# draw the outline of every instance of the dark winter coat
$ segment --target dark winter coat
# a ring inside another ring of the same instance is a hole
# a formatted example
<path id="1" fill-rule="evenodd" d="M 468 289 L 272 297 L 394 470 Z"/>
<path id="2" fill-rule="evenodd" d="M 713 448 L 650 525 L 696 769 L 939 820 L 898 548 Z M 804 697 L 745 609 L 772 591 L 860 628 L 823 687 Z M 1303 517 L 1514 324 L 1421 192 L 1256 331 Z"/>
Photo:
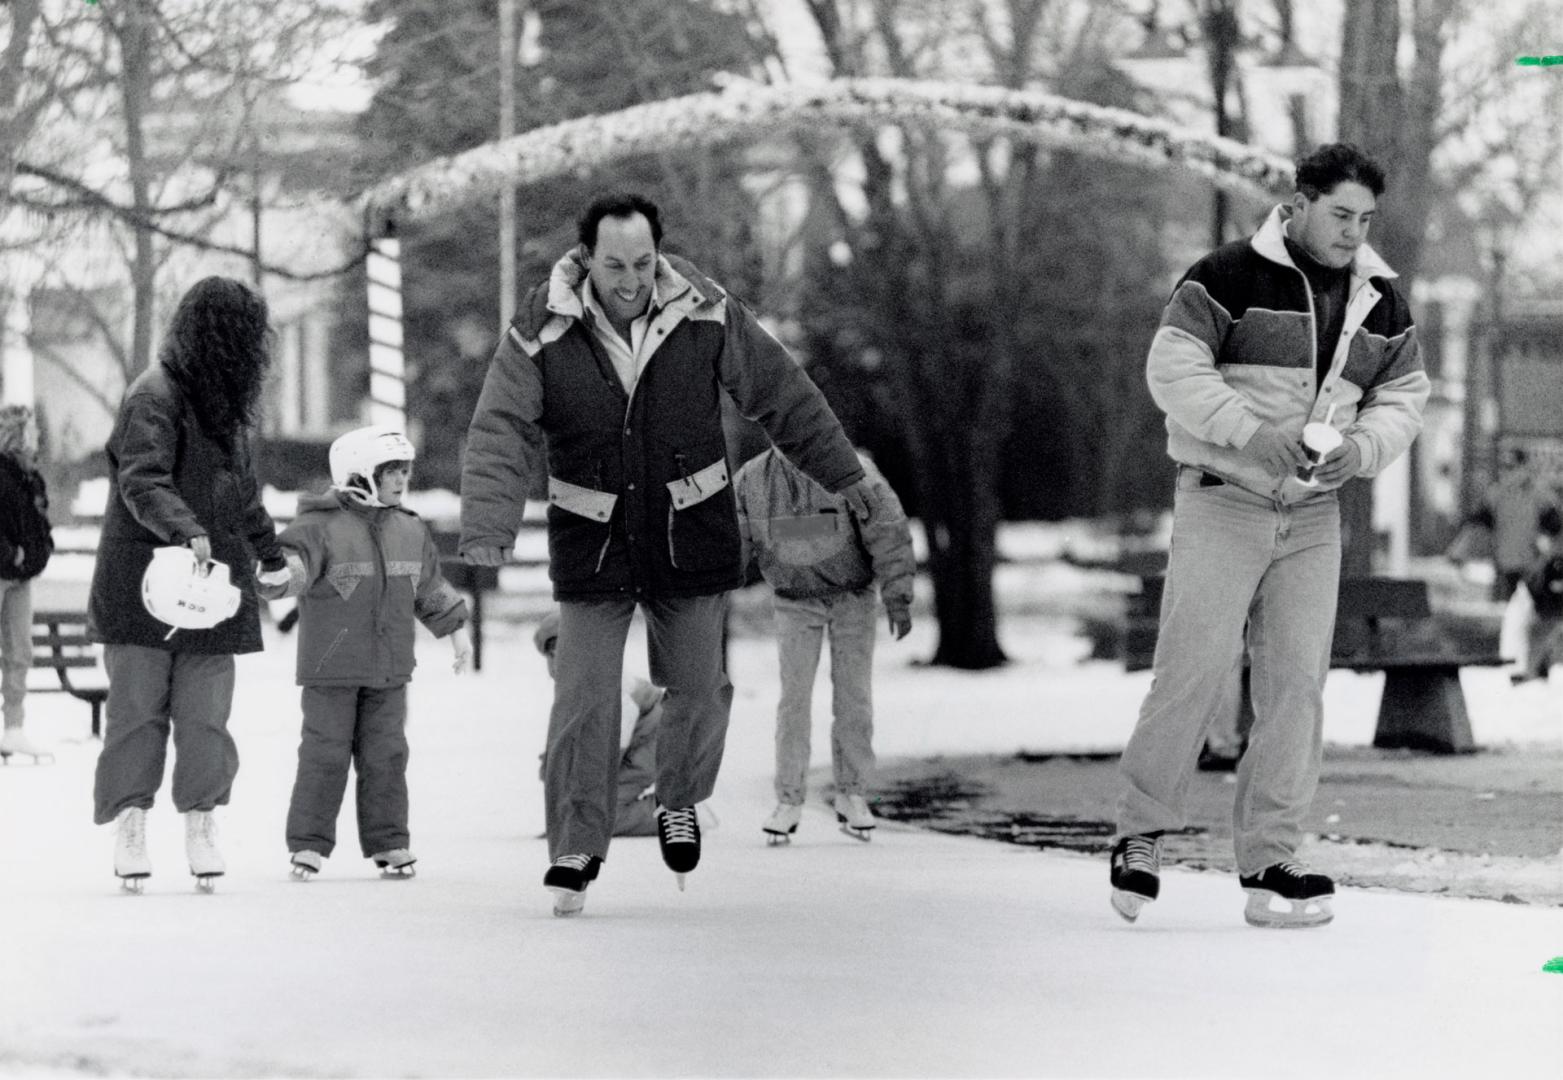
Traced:
<path id="1" fill-rule="evenodd" d="M 47 513 L 48 503 L 44 480 L 37 470 L 24 466 L 7 454 L 0 454 L 0 580 L 29 580 L 42 572 L 49 560 L 54 546 Z M 15 561 L 18 548 L 24 553 L 20 565 Z"/>
<path id="2" fill-rule="evenodd" d="M 426 523 L 409 509 L 366 507 L 337 492 L 302 497 L 298 515 L 279 537 L 291 575 L 287 587 L 262 590 L 267 597 L 301 596 L 296 678 L 300 685 L 388 687 L 407 683 L 414 669 L 415 618 L 437 637 L 445 637 L 467 623 L 466 601 L 442 577 L 438 552 Z"/>
<path id="3" fill-rule="evenodd" d="M 242 438 L 230 453 L 204 432 L 173 372 L 160 363 L 140 375 L 127 390 L 108 442 L 109 492 L 89 601 L 89 632 L 93 640 L 112 644 L 131 644 L 201 654 L 239 654 L 262 649 L 253 563 L 259 558 L 270 570 L 284 565 L 273 524 L 262 505 L 246 442 Z M 141 600 L 141 579 L 156 547 L 183 544 L 200 535 L 209 537 L 213 559 L 225 563 L 242 598 L 237 614 L 207 630 L 182 629 L 167 638 L 169 627 L 149 615 Z"/>
<path id="4" fill-rule="evenodd" d="M 462 478 L 462 551 L 483 547 L 508 549 L 514 544 L 532 477 L 526 474 L 527 443 L 540 431 L 547 447 L 550 574 L 557 600 L 627 595 L 637 599 L 717 594 L 741 585 L 740 540 L 721 417 L 721 391 L 726 388 L 743 414 L 759 422 L 793 460 L 829 491 L 839 491 L 864 475 L 855 453 L 818 388 L 745 307 L 681 259 L 660 257 L 655 280 L 659 305 L 648 328 L 649 356 L 631 394 L 626 391 L 591 327 L 580 294 L 585 271 L 572 253 L 559 261 L 549 282 L 532 289 L 493 358 L 469 432 Z"/>

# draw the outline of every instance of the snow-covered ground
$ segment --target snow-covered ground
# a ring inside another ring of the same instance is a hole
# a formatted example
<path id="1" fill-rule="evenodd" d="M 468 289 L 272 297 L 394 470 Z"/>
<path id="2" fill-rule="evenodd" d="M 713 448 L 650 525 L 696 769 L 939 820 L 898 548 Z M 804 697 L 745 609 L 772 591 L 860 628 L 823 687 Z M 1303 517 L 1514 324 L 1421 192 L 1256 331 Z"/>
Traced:
<path id="1" fill-rule="evenodd" d="M 29 729 L 58 750 L 54 766 L 0 768 L 0 1075 L 858 1076 L 1537 1076 L 1554 1074 L 1563 977 L 1541 969 L 1563 950 L 1563 915 L 1556 909 L 1344 889 L 1334 925 L 1316 932 L 1261 932 L 1242 923 L 1242 895 L 1227 875 L 1169 871 L 1161 899 L 1131 928 L 1110 912 L 1102 861 L 887 826 L 866 846 L 841 835 L 815 799 L 793 846 L 767 849 L 757 826 L 769 808 L 775 676 L 774 644 L 743 634 L 733 640 L 734 717 L 703 863 L 680 894 L 650 839 L 618 840 L 580 919 L 555 920 L 539 881 L 546 862 L 538 765 L 550 687 L 526 624 L 492 622 L 484 673 L 454 677 L 446 645 L 423 636 L 410 706 L 412 822 L 419 877 L 386 883 L 358 856 L 349 793 L 336 857 L 307 885 L 288 879 L 282 832 L 299 726 L 290 637 L 241 662 L 233 727 L 243 759 L 231 806 L 219 812 L 229 871 L 214 896 L 197 895 L 183 863 L 181 826 L 163 791 L 150 822 L 155 873 L 144 896 L 120 895 L 110 869 L 111 830 L 90 824 L 95 744 L 85 740 L 87 707 L 58 693 L 31 697 Z M 876 696 L 880 756 L 1118 748 L 1126 738 L 1149 676 L 1081 658 L 1087 646 L 1042 618 L 1006 620 L 1001 636 L 1015 663 L 986 675 L 913 667 L 934 641 L 926 618 L 905 643 L 880 642 Z M 1563 746 L 1563 686 L 1508 687 L 1496 670 L 1466 673 L 1473 730 L 1482 745 Z M 1381 676 L 1331 674 L 1326 738 L 1345 745 L 1370 742 Z M 828 761 L 827 681 L 821 672 L 814 761 Z M 43 591 L 70 592 L 71 565 L 64 561 Z M 634 640 L 629 663 L 643 669 L 643 644 Z"/>

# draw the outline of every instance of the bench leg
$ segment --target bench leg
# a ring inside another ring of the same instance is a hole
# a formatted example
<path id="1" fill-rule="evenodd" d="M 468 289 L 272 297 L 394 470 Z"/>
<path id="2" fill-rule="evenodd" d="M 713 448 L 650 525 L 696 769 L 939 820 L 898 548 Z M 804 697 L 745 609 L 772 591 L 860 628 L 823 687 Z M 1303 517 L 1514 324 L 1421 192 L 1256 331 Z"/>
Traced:
<path id="1" fill-rule="evenodd" d="M 1408 669 L 1387 669 L 1373 746 L 1381 748 L 1409 748 L 1448 754 L 1473 752 L 1475 748 L 1457 666 Z"/>

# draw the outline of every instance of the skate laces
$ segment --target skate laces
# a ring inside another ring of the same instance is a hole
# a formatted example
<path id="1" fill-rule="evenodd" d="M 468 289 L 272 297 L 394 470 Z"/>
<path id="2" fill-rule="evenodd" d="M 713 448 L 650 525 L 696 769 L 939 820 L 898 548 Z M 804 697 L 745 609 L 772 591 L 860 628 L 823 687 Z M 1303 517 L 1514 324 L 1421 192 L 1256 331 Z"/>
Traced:
<path id="1" fill-rule="evenodd" d="M 698 841 L 695 811 L 691 808 L 675 810 L 664 808 L 661 821 L 666 843 L 671 844 L 684 843 L 693 844 Z"/>
<path id="2" fill-rule="evenodd" d="M 562 856 L 554 860 L 553 865 L 565 867 L 582 872 L 586 870 L 592 857 L 584 854 L 571 854 Z"/>
<path id="3" fill-rule="evenodd" d="M 1129 836 L 1125 841 L 1123 856 L 1124 870 L 1130 872 L 1140 871 L 1154 875 L 1159 873 L 1159 838 L 1140 836 Z"/>
<path id="4" fill-rule="evenodd" d="M 1288 876 L 1299 880 L 1308 876 L 1309 872 L 1305 866 L 1294 861 L 1286 860 L 1273 865 L 1273 869 Z"/>

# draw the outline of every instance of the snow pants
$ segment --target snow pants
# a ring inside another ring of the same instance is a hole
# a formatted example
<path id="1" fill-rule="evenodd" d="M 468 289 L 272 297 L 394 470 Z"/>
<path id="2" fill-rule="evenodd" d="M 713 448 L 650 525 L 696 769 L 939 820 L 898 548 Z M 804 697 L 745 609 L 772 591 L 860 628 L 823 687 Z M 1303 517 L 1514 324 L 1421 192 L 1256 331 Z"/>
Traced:
<path id="1" fill-rule="evenodd" d="M 834 784 L 839 793 L 863 795 L 875 762 L 872 746 L 873 718 L 871 685 L 877 609 L 874 589 L 870 588 L 818 598 L 792 599 L 776 596 L 774 606 L 780 662 L 780 691 L 775 739 L 776 759 L 775 791 L 779 802 L 803 804 L 806 793 L 806 775 L 811 755 L 812 695 L 824 637 L 829 634 L 833 716 L 831 739 Z"/>
<path id="2" fill-rule="evenodd" d="M 151 808 L 162 782 L 170 730 L 176 752 L 172 794 L 175 807 L 180 813 L 228 804 L 239 761 L 236 745 L 227 729 L 235 683 L 235 663 L 232 655 L 191 653 L 125 644 L 106 644 L 103 659 L 109 682 L 104 740 L 96 765 L 94 792 L 94 822 L 106 825 L 127 807 Z"/>
<path id="3" fill-rule="evenodd" d="M 555 660 L 555 690 L 544 763 L 545 813 L 550 860 L 569 853 L 605 857 L 615 827 L 619 778 L 622 670 L 627 633 L 637 602 L 629 598 L 562 602 Z M 722 639 L 727 600 L 723 595 L 643 600 L 639 603 L 646 618 L 651 682 L 666 689 L 655 745 L 656 800 L 670 808 L 686 808 L 711 797 L 722 758 L 733 693 L 724 670 Z"/>
<path id="4" fill-rule="evenodd" d="M 1152 684 L 1121 760 L 1125 790 L 1118 807 L 1119 835 L 1178 829 L 1184 826 L 1187 793 L 1208 724 L 1230 706 L 1232 681 L 1243 654 L 1245 620 L 1255 718 L 1247 752 L 1238 766 L 1233 818 L 1236 859 L 1240 874 L 1251 874 L 1294 855 L 1317 784 L 1322 750 L 1323 688 L 1329 667 L 1340 569 L 1340 506 L 1333 492 L 1288 506 L 1227 484 L 1202 488 L 1199 469 L 1179 468 L 1168 574 L 1164 589 Z"/>
<path id="5" fill-rule="evenodd" d="M 302 691 L 303 726 L 296 775 L 286 822 L 286 839 L 289 852 L 308 850 L 330 857 L 336 844 L 336 824 L 345 794 L 350 764 L 356 771 L 356 811 L 359 842 L 364 857 L 409 846 L 409 802 L 406 775 L 410 749 L 405 734 L 407 684 L 393 687 L 305 686 Z"/>
<path id="6" fill-rule="evenodd" d="M 32 627 L 31 580 L 0 579 L 0 697 L 3 701 L 3 725 L 7 728 L 20 728 L 24 725 L 28 674 L 32 661 Z"/>

